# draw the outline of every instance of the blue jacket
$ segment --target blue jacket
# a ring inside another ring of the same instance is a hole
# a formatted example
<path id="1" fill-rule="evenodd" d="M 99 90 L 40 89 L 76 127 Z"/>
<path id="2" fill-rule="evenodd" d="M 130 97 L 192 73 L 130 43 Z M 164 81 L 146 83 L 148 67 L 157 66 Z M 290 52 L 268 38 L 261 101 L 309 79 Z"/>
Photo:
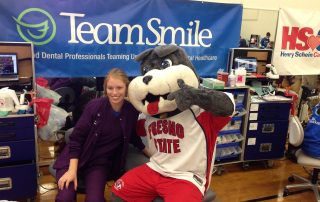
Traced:
<path id="1" fill-rule="evenodd" d="M 89 161 L 99 136 L 104 131 L 101 131 L 104 125 L 108 123 L 108 115 L 112 114 L 113 112 L 112 108 L 107 98 L 103 97 L 92 100 L 87 104 L 83 113 L 70 136 L 70 142 L 65 147 L 54 164 L 54 169 L 63 169 L 68 168 L 69 164 L 70 158 L 78 158 L 79 160 L 78 168 L 80 169 L 85 166 L 88 161 Z M 139 136 L 136 135 L 136 125 L 139 113 L 129 102 L 125 101 L 120 114 L 120 118 L 122 119 L 121 126 L 123 137 L 123 143 L 122 152 L 119 152 L 117 158 L 114 158 L 118 161 L 113 163 L 113 170 L 112 168 L 113 178 L 116 178 L 123 173 L 123 170 L 127 153 L 129 142 L 142 151 L 145 147 Z M 119 172 L 116 174 L 113 172 Z"/>
<path id="2" fill-rule="evenodd" d="M 270 39 L 266 37 L 264 37 L 263 39 L 262 37 L 260 44 L 261 48 L 267 48 L 268 45 L 270 41 Z"/>
<path id="3" fill-rule="evenodd" d="M 303 143 L 301 148 L 304 153 L 314 158 L 320 158 L 320 113 L 319 115 L 320 108 L 320 104 L 317 104 L 312 110 L 312 115 L 304 131 L 304 138 Z"/>

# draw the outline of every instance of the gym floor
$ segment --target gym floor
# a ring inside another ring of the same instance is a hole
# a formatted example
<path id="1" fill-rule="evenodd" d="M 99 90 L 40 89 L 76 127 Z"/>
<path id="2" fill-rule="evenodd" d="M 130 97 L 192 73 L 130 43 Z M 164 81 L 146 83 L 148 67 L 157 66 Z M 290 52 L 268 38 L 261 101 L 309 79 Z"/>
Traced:
<path id="1" fill-rule="evenodd" d="M 211 183 L 211 187 L 215 192 L 217 196 L 216 202 L 252 202 L 259 201 L 274 202 L 278 201 L 291 202 L 311 202 L 316 201 L 313 192 L 308 190 L 292 190 L 292 193 L 288 196 L 283 197 L 282 194 L 285 185 L 291 183 L 287 181 L 291 173 L 295 173 L 304 177 L 308 177 L 311 170 L 309 168 L 305 168 L 287 159 L 273 160 L 273 166 L 267 169 L 263 162 L 251 162 L 247 168 L 244 170 L 242 164 L 231 164 L 223 166 L 223 171 L 213 175 Z M 36 202 L 50 202 L 54 201 L 57 191 L 54 178 L 48 173 L 46 166 L 40 167 L 39 188 L 39 192 L 36 198 Z M 108 182 L 106 186 L 106 194 L 105 194 L 107 201 L 110 201 L 110 187 L 112 186 L 112 182 Z M 84 201 L 84 194 L 78 194 L 77 196 L 78 202 Z"/>

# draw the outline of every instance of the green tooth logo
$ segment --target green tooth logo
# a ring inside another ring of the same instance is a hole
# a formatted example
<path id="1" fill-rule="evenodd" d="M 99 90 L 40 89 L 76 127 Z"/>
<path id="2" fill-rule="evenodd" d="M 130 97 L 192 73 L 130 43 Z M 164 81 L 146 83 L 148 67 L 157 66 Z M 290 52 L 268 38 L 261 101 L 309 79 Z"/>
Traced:
<path id="1" fill-rule="evenodd" d="M 46 11 L 39 8 L 30 8 L 25 10 L 19 14 L 18 18 L 13 17 L 17 24 L 17 30 L 21 38 L 28 42 L 32 42 L 36 45 L 43 45 L 49 43 L 54 37 L 56 33 L 56 24 L 54 20 L 50 14 Z M 22 20 L 28 14 L 32 15 L 32 14 L 36 15 L 40 20 L 44 19 L 43 21 L 35 24 L 25 23 L 27 22 Z M 40 12 L 40 16 L 39 18 L 39 14 Z"/>

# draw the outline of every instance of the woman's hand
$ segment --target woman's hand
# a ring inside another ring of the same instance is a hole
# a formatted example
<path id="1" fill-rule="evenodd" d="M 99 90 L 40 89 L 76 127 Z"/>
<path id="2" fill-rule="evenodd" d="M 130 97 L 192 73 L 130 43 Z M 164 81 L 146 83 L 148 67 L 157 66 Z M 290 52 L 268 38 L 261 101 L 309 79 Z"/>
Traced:
<path id="1" fill-rule="evenodd" d="M 65 188 L 63 187 L 68 188 L 70 183 L 73 182 L 74 182 L 74 188 L 76 191 L 77 187 L 77 173 L 73 171 L 69 170 L 59 179 L 58 184 L 59 189 L 62 190 Z"/>
<path id="2" fill-rule="evenodd" d="M 73 182 L 74 182 L 74 188 L 76 191 L 77 187 L 77 175 L 78 159 L 70 159 L 69 168 L 67 172 L 58 180 L 58 186 L 61 191 L 62 189 L 63 191 L 64 187 L 68 188 L 70 183 Z"/>

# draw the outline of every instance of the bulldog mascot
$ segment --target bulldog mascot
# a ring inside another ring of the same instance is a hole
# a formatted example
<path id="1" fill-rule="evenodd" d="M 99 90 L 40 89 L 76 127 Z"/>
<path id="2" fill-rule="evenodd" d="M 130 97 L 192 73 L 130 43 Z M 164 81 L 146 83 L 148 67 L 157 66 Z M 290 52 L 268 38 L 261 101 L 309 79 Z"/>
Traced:
<path id="1" fill-rule="evenodd" d="M 133 169 L 116 181 L 112 189 L 113 195 L 113 201 L 151 201 L 159 195 L 166 201 L 176 202 L 181 201 L 201 201 L 204 193 L 209 186 L 212 172 L 215 144 L 218 133 L 230 120 L 235 107 L 232 95 L 224 92 L 200 88 L 199 78 L 193 66 L 183 49 L 174 45 L 165 45 L 146 50 L 137 56 L 136 60 L 140 62 L 142 76 L 137 77 L 131 81 L 128 91 L 129 100 L 137 110 L 143 113 L 145 117 L 142 121 L 149 149 L 153 153 L 148 163 Z"/>

